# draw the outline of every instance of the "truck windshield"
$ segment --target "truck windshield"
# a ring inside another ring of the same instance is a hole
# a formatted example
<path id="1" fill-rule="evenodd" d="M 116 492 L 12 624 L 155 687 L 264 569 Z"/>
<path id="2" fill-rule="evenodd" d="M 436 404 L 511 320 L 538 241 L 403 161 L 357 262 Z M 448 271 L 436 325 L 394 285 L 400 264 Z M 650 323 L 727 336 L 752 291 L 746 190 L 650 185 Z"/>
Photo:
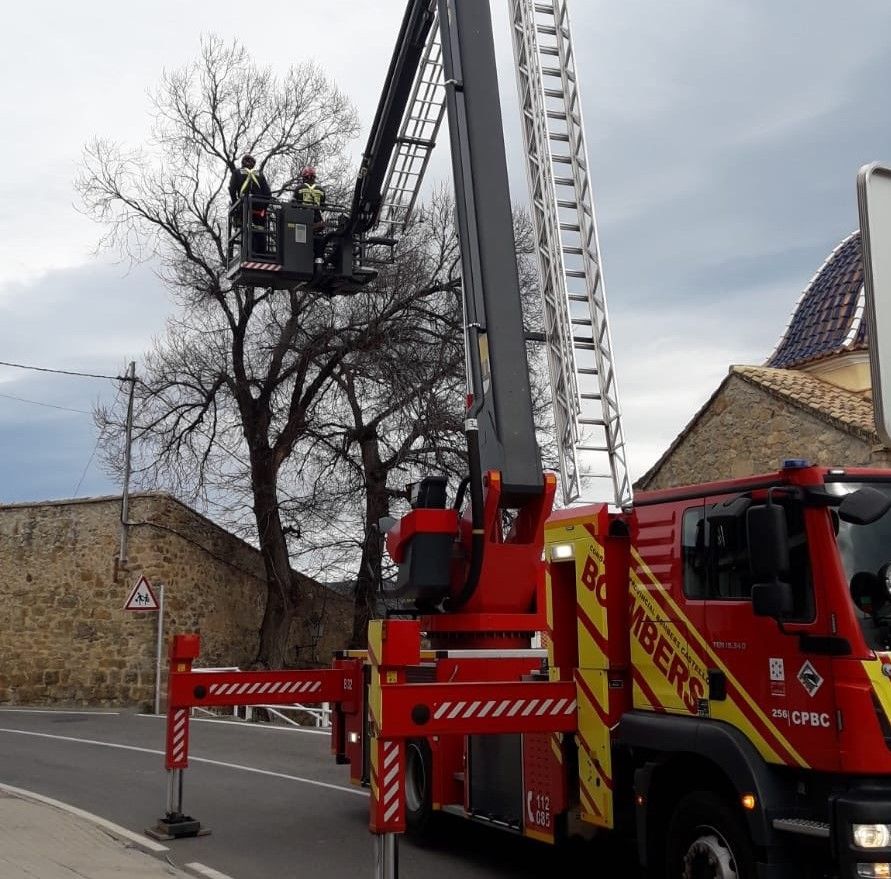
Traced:
<path id="1" fill-rule="evenodd" d="M 833 510 L 833 521 L 837 528 L 837 542 L 858 620 L 868 646 L 876 650 L 891 650 L 891 593 L 889 589 L 891 566 L 891 511 L 875 522 L 867 525 L 850 524 L 838 519 L 837 513 Z M 843 496 L 864 486 L 863 482 L 835 482 L 825 485 L 829 492 Z M 891 483 L 868 483 L 884 493 L 891 493 Z"/>

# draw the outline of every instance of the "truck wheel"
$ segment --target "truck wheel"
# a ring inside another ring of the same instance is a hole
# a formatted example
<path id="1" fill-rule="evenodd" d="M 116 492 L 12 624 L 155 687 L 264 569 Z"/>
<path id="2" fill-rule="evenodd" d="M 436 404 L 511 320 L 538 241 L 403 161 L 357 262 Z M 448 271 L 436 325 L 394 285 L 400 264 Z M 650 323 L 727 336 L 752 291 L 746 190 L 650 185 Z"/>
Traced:
<path id="1" fill-rule="evenodd" d="M 433 813 L 432 804 L 432 756 L 428 742 L 423 739 L 409 739 L 406 743 L 406 763 L 405 786 L 406 820 L 407 830 L 414 836 L 418 838 L 424 837 L 429 832 Z"/>
<path id="2" fill-rule="evenodd" d="M 725 800 L 708 791 L 697 791 L 686 796 L 678 803 L 669 822 L 667 846 L 667 879 L 755 879 L 755 868 L 752 847 L 743 821 Z"/>

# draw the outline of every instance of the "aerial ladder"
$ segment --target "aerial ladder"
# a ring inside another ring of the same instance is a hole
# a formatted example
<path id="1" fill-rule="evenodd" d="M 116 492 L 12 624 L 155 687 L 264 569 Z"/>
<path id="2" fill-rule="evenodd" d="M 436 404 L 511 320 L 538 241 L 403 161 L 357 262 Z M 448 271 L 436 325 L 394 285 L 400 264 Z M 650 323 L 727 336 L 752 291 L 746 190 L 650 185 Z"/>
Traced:
<path id="1" fill-rule="evenodd" d="M 371 622 L 368 650 L 336 658 L 331 678 L 308 672 L 224 673 L 195 677 L 190 661 L 198 655 L 197 636 L 181 637 L 172 650 L 167 766 L 173 779 L 164 833 L 183 821 L 175 774 L 187 765 L 187 711 L 191 705 L 245 704 L 257 692 L 283 700 L 296 691 L 334 704 L 334 751 L 371 785 L 371 827 L 377 836 L 377 876 L 396 877 L 396 834 L 406 827 L 405 787 L 424 758 L 421 747 L 407 748 L 421 721 L 426 738 L 464 736 L 468 766 L 492 768 L 489 779 L 511 777 L 508 795 L 478 770 L 461 780 L 468 809 L 477 814 L 503 814 L 516 823 L 527 751 L 517 748 L 518 733 L 526 734 L 538 760 L 548 761 L 549 735 L 575 730 L 579 722 L 574 681 L 565 678 L 543 679 L 538 671 L 546 652 L 531 646 L 546 624 L 543 553 L 544 523 L 553 510 L 559 480 L 564 506 L 598 500 L 624 510 L 631 500 L 574 51 L 565 0 L 510 0 L 511 24 L 544 316 L 544 343 L 549 364 L 560 473 L 544 472 L 536 433 L 524 325 L 490 6 L 480 0 L 409 0 L 349 207 L 326 234 L 324 268 L 313 265 L 312 211 L 272 202 L 261 240 L 252 234 L 250 197 L 235 207 L 231 227 L 235 240 L 227 275 L 233 284 L 314 290 L 331 295 L 350 294 L 374 280 L 375 250 L 395 246 L 410 220 L 444 119 L 447 114 L 461 260 L 468 403 L 465 419 L 469 471 L 452 502 L 447 496 L 447 479 L 437 473 L 420 480 L 411 492 L 411 510 L 386 533 L 387 550 L 398 565 L 396 617 Z M 473 674 L 455 703 L 442 699 L 459 665 Z M 421 662 L 421 632 L 426 637 L 424 683 L 407 683 Z"/>

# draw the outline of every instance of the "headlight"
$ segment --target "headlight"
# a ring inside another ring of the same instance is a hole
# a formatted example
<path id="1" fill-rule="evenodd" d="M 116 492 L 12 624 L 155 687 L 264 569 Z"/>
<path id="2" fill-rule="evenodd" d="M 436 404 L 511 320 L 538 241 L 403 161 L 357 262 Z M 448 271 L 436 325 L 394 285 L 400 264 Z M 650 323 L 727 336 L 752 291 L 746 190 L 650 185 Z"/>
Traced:
<path id="1" fill-rule="evenodd" d="M 574 557 L 574 546 L 570 543 L 568 544 L 556 544 L 551 547 L 550 556 L 552 561 L 561 561 L 571 559 Z"/>
<path id="2" fill-rule="evenodd" d="M 891 825 L 885 824 L 853 824 L 853 831 L 854 844 L 858 847 L 864 849 L 870 849 L 885 848 L 891 845 Z"/>
<path id="3" fill-rule="evenodd" d="M 857 876 L 861 879 L 889 879 L 891 876 L 891 864 L 885 862 L 880 863 L 857 863 Z"/>

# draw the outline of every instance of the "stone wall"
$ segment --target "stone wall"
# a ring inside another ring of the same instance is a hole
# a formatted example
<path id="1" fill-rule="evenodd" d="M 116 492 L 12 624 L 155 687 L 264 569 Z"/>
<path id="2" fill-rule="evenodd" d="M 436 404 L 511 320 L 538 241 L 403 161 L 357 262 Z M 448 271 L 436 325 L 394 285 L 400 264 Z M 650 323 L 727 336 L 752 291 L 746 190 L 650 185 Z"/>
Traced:
<path id="1" fill-rule="evenodd" d="M 201 654 L 197 666 L 246 666 L 254 659 L 265 596 L 262 561 L 254 548 L 166 494 L 143 494 L 130 497 L 128 563 L 125 569 L 118 568 L 120 497 L 0 506 L 0 702 L 20 704 L 53 703 L 96 705 L 150 705 L 154 698 L 157 613 L 123 611 L 126 597 L 141 574 L 154 585 L 164 584 L 164 657 L 171 634 L 194 631 L 201 634 Z M 292 659 L 295 666 L 327 664 L 333 650 L 345 646 L 351 627 L 351 602 L 309 579 L 304 580 L 306 599 L 292 634 Z"/>
<path id="2" fill-rule="evenodd" d="M 744 476 L 777 470 L 784 458 L 802 457 L 818 465 L 888 466 L 887 451 L 878 449 L 868 442 L 829 424 L 825 421 L 735 376 L 731 376 L 658 468 L 640 481 L 640 487 L 648 490 Z"/>

